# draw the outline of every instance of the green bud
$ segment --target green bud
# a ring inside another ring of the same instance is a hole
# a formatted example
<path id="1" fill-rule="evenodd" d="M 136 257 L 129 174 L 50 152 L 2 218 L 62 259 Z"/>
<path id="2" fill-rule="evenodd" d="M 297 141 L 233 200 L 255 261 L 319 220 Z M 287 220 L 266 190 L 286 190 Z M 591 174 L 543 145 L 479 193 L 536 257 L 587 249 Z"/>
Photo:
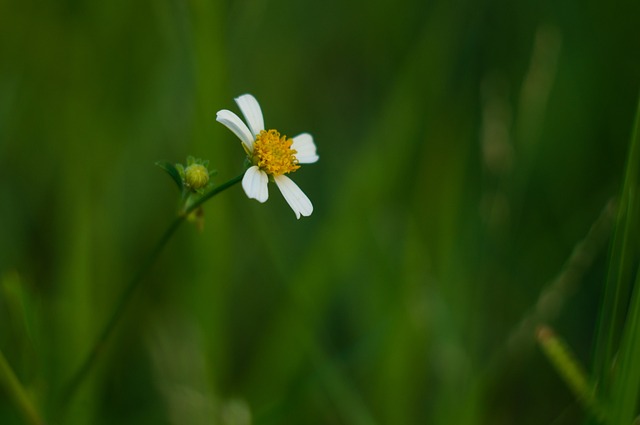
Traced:
<path id="1" fill-rule="evenodd" d="M 193 163 L 185 169 L 185 182 L 191 189 L 196 190 L 203 188 L 208 184 L 209 180 L 209 172 L 206 167 L 197 163 Z"/>

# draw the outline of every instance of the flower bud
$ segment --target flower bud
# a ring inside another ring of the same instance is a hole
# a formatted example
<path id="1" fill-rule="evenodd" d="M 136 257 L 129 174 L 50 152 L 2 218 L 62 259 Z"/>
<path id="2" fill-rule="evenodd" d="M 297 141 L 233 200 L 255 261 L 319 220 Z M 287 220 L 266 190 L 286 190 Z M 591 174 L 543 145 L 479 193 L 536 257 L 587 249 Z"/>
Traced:
<path id="1" fill-rule="evenodd" d="M 191 189 L 196 190 L 200 189 L 204 187 L 208 184 L 209 180 L 209 173 L 206 167 L 200 164 L 195 163 L 188 166 L 185 170 L 185 182 Z"/>

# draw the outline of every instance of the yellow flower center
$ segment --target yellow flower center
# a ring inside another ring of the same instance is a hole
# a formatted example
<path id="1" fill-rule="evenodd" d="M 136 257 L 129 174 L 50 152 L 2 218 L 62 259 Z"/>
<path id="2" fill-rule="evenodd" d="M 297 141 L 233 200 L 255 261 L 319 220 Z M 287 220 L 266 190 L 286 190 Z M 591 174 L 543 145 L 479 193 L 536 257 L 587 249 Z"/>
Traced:
<path id="1" fill-rule="evenodd" d="M 285 136 L 281 136 L 279 131 L 273 130 L 262 130 L 257 137 L 253 147 L 253 163 L 269 175 L 276 176 L 296 171 L 299 167 L 295 154 L 298 152 L 290 147 L 293 141 Z"/>

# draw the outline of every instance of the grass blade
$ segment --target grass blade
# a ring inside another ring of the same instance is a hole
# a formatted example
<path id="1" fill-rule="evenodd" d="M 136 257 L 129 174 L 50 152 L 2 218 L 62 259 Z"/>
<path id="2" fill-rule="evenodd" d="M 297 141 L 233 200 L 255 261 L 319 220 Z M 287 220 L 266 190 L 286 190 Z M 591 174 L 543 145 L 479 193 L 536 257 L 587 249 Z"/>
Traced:
<path id="1" fill-rule="evenodd" d="M 640 267 L 637 274 L 629 313 L 622 337 L 622 342 L 618 357 L 618 365 L 612 387 L 610 419 L 610 424 L 631 424 L 637 414 L 638 398 L 640 394 Z"/>
<path id="2" fill-rule="evenodd" d="M 636 195 L 638 184 L 638 168 L 640 164 L 640 102 L 639 102 L 627 159 L 624 184 L 620 198 L 617 222 L 611 249 L 609 268 L 602 307 L 596 345 L 594 371 L 595 377 L 599 383 L 599 391 L 606 394 L 610 388 L 610 372 L 619 343 L 627 314 L 628 301 L 632 289 L 631 285 L 634 259 L 637 259 L 638 245 L 637 241 L 638 221 L 640 210 Z"/>
<path id="3" fill-rule="evenodd" d="M 30 399 L 27 392 L 20 382 L 1 351 L 0 352 L 0 387 L 4 387 L 5 391 L 11 398 L 16 407 L 20 412 L 25 422 L 30 425 L 40 425 L 44 423 L 41 418 L 36 408 Z"/>

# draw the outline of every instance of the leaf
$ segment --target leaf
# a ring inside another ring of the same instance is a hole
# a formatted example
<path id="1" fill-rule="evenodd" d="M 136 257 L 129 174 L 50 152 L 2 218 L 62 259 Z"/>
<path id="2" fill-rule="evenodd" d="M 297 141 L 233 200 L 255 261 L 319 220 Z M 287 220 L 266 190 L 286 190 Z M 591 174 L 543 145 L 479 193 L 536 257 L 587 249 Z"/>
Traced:
<path id="1" fill-rule="evenodd" d="M 640 269 L 637 275 L 629 312 L 622 337 L 622 344 L 618 354 L 619 366 L 612 389 L 611 424 L 631 424 L 637 415 L 638 397 L 640 393 Z"/>
<path id="2" fill-rule="evenodd" d="M 609 261 L 609 268 L 600 315 L 595 354 L 595 378 L 600 383 L 598 390 L 604 394 L 609 392 L 611 384 L 611 368 L 614 363 L 622 336 L 622 330 L 627 319 L 628 305 L 633 289 L 633 270 L 637 261 L 639 252 L 637 243 L 640 230 L 640 200 L 635 193 L 640 184 L 640 98 L 631 137 L 622 192 L 620 197 L 616 227 L 612 242 Z"/>
<path id="3" fill-rule="evenodd" d="M 180 174 L 177 168 L 172 164 L 166 161 L 158 161 L 154 164 L 156 165 L 164 170 L 174 181 L 178 187 L 179 191 L 182 192 L 183 190 L 183 182 Z"/>

